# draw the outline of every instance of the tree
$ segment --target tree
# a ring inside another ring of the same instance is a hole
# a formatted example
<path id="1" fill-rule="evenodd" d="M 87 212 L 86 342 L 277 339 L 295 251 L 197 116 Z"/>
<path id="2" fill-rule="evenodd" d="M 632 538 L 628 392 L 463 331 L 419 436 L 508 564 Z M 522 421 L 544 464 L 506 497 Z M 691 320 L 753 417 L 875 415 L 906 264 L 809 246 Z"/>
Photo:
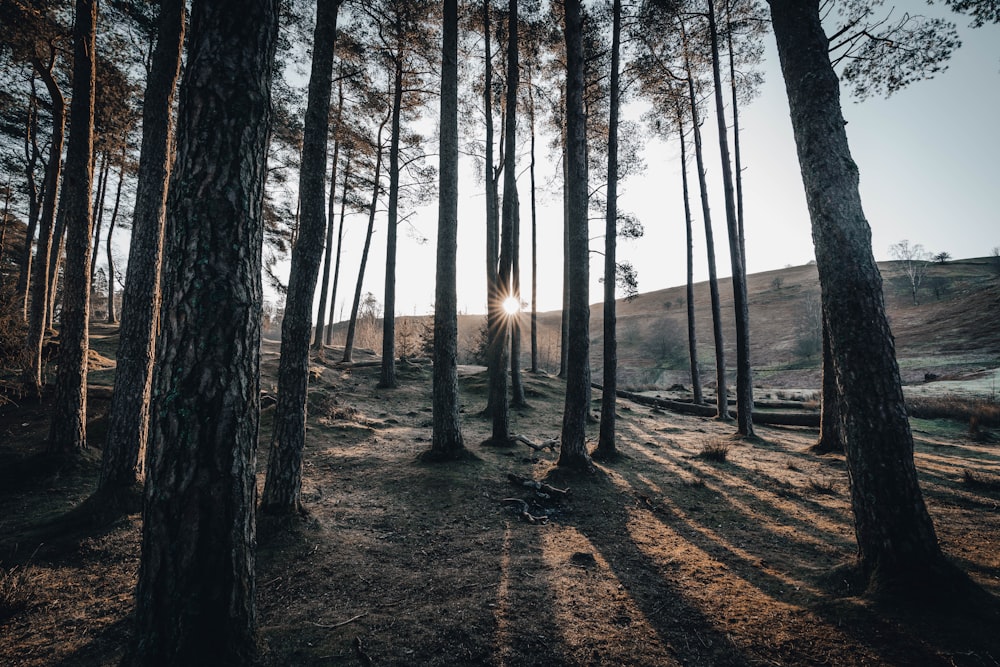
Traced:
<path id="1" fill-rule="evenodd" d="M 465 454 L 459 411 L 457 372 L 458 341 L 456 275 L 458 216 L 458 15 L 457 0 L 443 0 L 442 76 L 441 80 L 439 204 L 434 322 L 432 395 L 433 425 L 431 449 L 422 454 L 422 461 L 456 460 Z"/>
<path id="2" fill-rule="evenodd" d="M 909 241 L 905 239 L 890 246 L 889 252 L 896 260 L 902 263 L 902 268 L 910 287 L 913 304 L 915 306 L 919 305 L 918 298 L 918 290 L 923 281 L 932 256 L 929 252 L 925 251 L 921 244 L 910 245 Z"/>
<path id="3" fill-rule="evenodd" d="M 323 250 L 323 239 L 326 226 L 325 173 L 331 102 L 333 62 L 340 0 L 317 0 L 316 21 L 312 49 L 313 55 L 306 112 L 299 187 L 301 211 L 297 242 L 293 249 L 284 316 L 282 322 L 282 337 L 278 376 L 278 395 L 261 511 L 274 514 L 293 514 L 302 511 L 300 500 L 302 455 L 305 441 L 306 403 L 309 374 L 309 353 L 312 330 L 311 313 L 316 283 Z"/>
<path id="4" fill-rule="evenodd" d="M 947 264 L 952 258 L 949 252 L 940 252 L 933 255 L 932 260 L 939 264 Z"/>
<path id="5" fill-rule="evenodd" d="M 918 485 L 913 458 L 913 442 L 908 423 L 892 339 L 884 309 L 881 278 L 871 252 L 870 231 L 860 203 L 858 169 L 851 158 L 840 102 L 839 83 L 828 55 L 829 40 L 821 24 L 818 0 L 770 0 L 771 14 L 812 226 L 825 314 L 839 396 L 841 434 L 844 440 L 858 545 L 858 565 L 870 593 L 933 592 L 956 579 L 953 568 L 944 560 Z"/>
<path id="6" fill-rule="evenodd" d="M 164 266 L 164 301 L 140 562 L 136 593 L 135 642 L 126 662 L 138 665 L 251 664 L 255 647 L 255 457 L 259 419 L 259 348 L 262 305 L 261 258 L 263 235 L 262 207 L 266 149 L 271 114 L 270 85 L 277 32 L 278 0 L 193 2 L 187 60 L 178 112 L 177 158 L 169 188 L 167 245 Z"/>
<path id="7" fill-rule="evenodd" d="M 569 297 L 568 320 L 568 353 L 566 373 L 566 391 L 558 466 L 588 470 L 592 465 L 586 449 L 586 424 L 589 413 L 589 264 L 587 199 L 588 193 L 586 155 L 586 117 L 583 103 L 584 75 L 581 0 L 565 0 L 565 38 L 567 58 L 566 83 L 566 191 L 568 234 Z"/>
<path id="8" fill-rule="evenodd" d="M 616 244 L 618 229 L 617 185 L 618 179 L 618 127 L 620 80 L 621 0 L 613 0 L 613 14 L 610 95 L 610 115 L 608 127 L 607 206 L 605 224 L 604 309 L 603 376 L 602 403 L 599 440 L 593 458 L 607 461 L 617 458 L 616 437 L 617 359 L 615 281 L 617 267 Z"/>
<path id="9" fill-rule="evenodd" d="M 149 432 L 149 415 L 161 298 L 161 270 L 163 259 L 167 189 L 172 164 L 173 124 L 172 109 L 184 41 L 185 5 L 184 0 L 162 0 L 157 21 L 156 44 L 153 51 L 143 107 L 142 135 L 131 243 L 123 293 L 115 383 L 110 410 L 107 439 L 103 452 L 98 492 L 136 494 L 145 471 L 145 455 Z"/>
<path id="10" fill-rule="evenodd" d="M 729 149 L 727 124 L 724 112 L 717 25 L 715 15 L 714 0 L 708 0 L 708 26 L 711 48 L 711 56 L 715 98 L 715 104 L 723 178 L 725 207 L 730 250 L 736 328 L 737 370 L 737 431 L 746 437 L 754 436 L 752 419 L 753 403 L 752 370 L 750 360 L 749 313 L 742 228 L 740 219 L 737 215 L 733 176 Z"/>
<path id="11" fill-rule="evenodd" d="M 63 307 L 61 317 L 56 394 L 49 436 L 49 450 L 60 455 L 72 455 L 87 447 L 86 434 L 86 395 L 87 389 L 91 240 L 92 211 L 90 205 L 90 195 L 93 182 L 93 141 L 97 0 L 77 0 L 73 33 L 74 57 L 72 96 L 70 111 L 70 138 L 68 144 L 60 206 L 66 221 L 67 236 Z"/>

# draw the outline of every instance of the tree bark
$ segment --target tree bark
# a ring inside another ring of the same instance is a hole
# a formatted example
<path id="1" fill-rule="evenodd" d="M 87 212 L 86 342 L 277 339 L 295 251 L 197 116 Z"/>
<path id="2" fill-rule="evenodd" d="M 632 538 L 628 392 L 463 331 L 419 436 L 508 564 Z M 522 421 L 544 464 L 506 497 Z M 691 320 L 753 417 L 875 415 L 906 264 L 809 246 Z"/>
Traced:
<path id="1" fill-rule="evenodd" d="M 718 43 L 718 35 L 714 9 L 714 0 L 709 0 L 708 5 L 709 30 L 711 43 L 715 102 L 724 189 L 725 208 L 730 250 L 736 331 L 737 369 L 737 428 L 739 433 L 747 437 L 754 436 L 752 419 L 753 401 L 752 370 L 750 360 L 749 315 L 745 265 L 741 240 L 741 231 L 737 215 L 727 127 L 724 110 Z"/>
<path id="2" fill-rule="evenodd" d="M 588 194 L 586 154 L 586 120 L 583 101 L 584 85 L 584 69 L 581 4 L 579 0 L 565 0 L 565 37 L 567 57 L 566 120 L 568 263 L 569 267 L 568 352 L 566 370 L 566 391 L 558 466 L 589 470 L 592 465 L 586 449 L 586 426 L 589 412 L 589 279 L 588 216 L 587 204 Z"/>
<path id="3" fill-rule="evenodd" d="M 871 251 L 871 232 L 863 212 L 858 187 L 859 173 L 850 153 L 839 98 L 839 84 L 828 56 L 828 41 L 821 24 L 818 0 L 770 0 L 772 18 L 811 221 L 824 307 L 840 401 L 840 419 L 850 483 L 860 568 L 872 593 L 934 588 L 947 568 L 919 488 L 913 457 L 913 443 L 905 408 L 893 340 L 884 311 L 882 281 Z"/>
<path id="4" fill-rule="evenodd" d="M 340 0 L 318 0 L 303 138 L 299 185 L 301 208 L 298 242 L 293 249 L 282 329 L 282 336 L 278 375 L 277 401 L 261 510 L 273 514 L 294 514 L 300 512 L 301 469 L 305 438 L 312 305 L 323 248 L 323 239 L 326 226 L 325 174 L 327 159 L 334 53 Z"/>
<path id="5" fill-rule="evenodd" d="M 37 109 L 38 103 L 35 91 L 35 75 L 33 70 L 31 77 L 31 92 L 29 99 L 24 141 L 26 186 L 29 206 L 24 248 L 21 254 L 20 267 L 16 289 L 16 293 L 21 300 L 22 317 L 27 323 L 29 310 L 29 290 L 31 285 L 32 255 L 32 244 L 38 225 L 41 206 L 41 199 L 44 195 L 44 188 L 40 191 L 35 179 L 35 168 L 41 155 L 37 141 Z"/>
<path id="6" fill-rule="evenodd" d="M 163 329 L 160 344 L 140 565 L 136 595 L 136 643 L 126 662 L 134 665 L 251 664 L 255 653 L 255 459 L 259 419 L 259 352 L 262 298 L 261 271 L 263 187 L 271 112 L 271 85 L 279 9 L 277 0 L 193 2 L 190 39 L 178 116 L 177 162 L 170 187 L 164 271 Z"/>
<path id="7" fill-rule="evenodd" d="M 605 226 L 604 287 L 604 302 L 603 381 L 605 390 L 602 394 L 602 403 L 598 446 L 593 455 L 595 459 L 612 460 L 617 457 L 616 436 L 617 360 L 616 317 L 616 249 L 618 208 L 617 204 L 618 156 L 619 76 L 621 17 L 621 0 L 613 0 L 612 54 L 610 84 L 610 108 L 608 132 L 607 202 Z"/>
<path id="8" fill-rule="evenodd" d="M 431 448 L 422 455 L 424 461 L 440 461 L 460 458 L 466 454 L 461 429 L 457 375 L 458 335 L 456 278 L 458 214 L 458 17 L 457 0 L 444 0 L 443 21 L 440 132 L 439 208 L 435 292 L 432 390 L 433 400 L 433 427 Z"/>
<path id="9" fill-rule="evenodd" d="M 95 52 L 97 11 L 97 0 L 77 0 L 74 27 L 74 44 L 73 91 L 70 109 L 70 132 L 60 206 L 65 216 L 67 233 L 63 304 L 60 320 L 60 339 L 55 401 L 53 405 L 48 444 L 50 452 L 63 456 L 76 454 L 86 447 L 86 400 L 92 224 L 90 197 L 93 181 L 93 133 L 96 66 Z"/>
<path id="10" fill-rule="evenodd" d="M 817 442 L 811 447 L 812 451 L 819 453 L 844 453 L 844 445 L 840 430 L 840 416 L 838 408 L 837 383 L 833 363 L 832 351 L 830 346 L 829 329 L 824 315 L 822 327 L 822 379 L 820 433 Z"/>
<path id="11" fill-rule="evenodd" d="M 161 297 L 161 269 L 163 261 L 166 199 L 172 163 L 173 139 L 173 101 L 180 69 L 185 27 L 185 0 L 162 0 L 160 7 L 156 40 L 143 105 L 142 136 L 131 242 L 123 294 L 115 379 L 98 491 L 132 490 L 142 481 L 144 474 L 157 334 L 159 330 Z"/>
<path id="12" fill-rule="evenodd" d="M 37 59 L 32 60 L 33 67 L 45 85 L 50 96 L 52 120 L 49 155 L 43 186 L 44 191 L 38 229 L 38 238 L 31 276 L 31 301 L 28 316 L 28 330 L 26 342 L 27 362 L 21 378 L 26 392 L 40 398 L 43 384 L 42 369 L 42 351 L 49 300 L 49 262 L 54 236 L 54 225 L 56 214 L 56 204 L 62 166 L 62 155 L 65 125 L 65 100 L 52 71 L 55 52 L 47 66 Z"/>

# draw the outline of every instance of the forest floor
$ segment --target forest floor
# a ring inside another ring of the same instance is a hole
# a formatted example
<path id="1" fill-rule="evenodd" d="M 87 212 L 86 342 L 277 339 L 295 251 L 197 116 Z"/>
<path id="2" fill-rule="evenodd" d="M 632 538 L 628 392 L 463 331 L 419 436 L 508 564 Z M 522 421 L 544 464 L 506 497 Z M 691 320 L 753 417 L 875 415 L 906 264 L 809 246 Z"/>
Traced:
<path id="1" fill-rule="evenodd" d="M 995 621 L 964 610 L 961 600 L 932 608 L 872 604 L 837 576 L 856 551 L 843 456 L 810 454 L 816 429 L 759 427 L 756 440 L 738 439 L 733 424 L 618 402 L 621 460 L 588 475 L 567 476 L 555 467 L 557 452 L 482 447 L 490 426 L 480 413 L 485 404 L 485 372 L 462 368 L 463 433 L 474 459 L 445 465 L 418 463 L 431 438 L 430 366 L 401 362 L 398 389 L 377 389 L 378 367 L 314 362 L 302 492 L 310 516 L 296 525 L 259 535 L 257 562 L 260 665 L 293 665 L 395 665 L 1000 665 L 1000 631 Z M 46 403 L 0 406 L 0 587 L 24 592 L 24 607 L 0 618 L 0 665 L 110 665 L 119 661 L 129 640 L 133 592 L 139 559 L 140 515 L 131 515 L 99 530 L 81 529 L 54 536 L 43 527 L 86 499 L 96 482 L 100 452 L 95 448 L 75 467 L 54 471 L 42 464 L 49 414 Z M 994 428 L 971 439 L 967 423 L 913 419 L 917 463 L 926 499 L 945 553 L 993 596 L 1000 596 L 1000 441 Z M 525 374 L 529 407 L 512 411 L 512 429 L 536 442 L 559 435 L 563 398 L 562 382 L 546 375 Z M 110 398 L 105 371 L 97 371 L 90 397 L 89 442 L 100 444 Z M 571 490 L 565 498 L 541 498 L 509 481 L 509 473 Z M 274 392 L 278 346 L 267 342 L 262 351 L 262 390 Z M 258 486 L 262 486 L 274 407 L 262 410 Z M 520 498 L 545 522 L 526 523 L 510 498 Z M 94 347 L 110 357 L 112 333 L 96 330 Z M 725 451 L 724 461 L 708 458 L 709 450 Z"/>

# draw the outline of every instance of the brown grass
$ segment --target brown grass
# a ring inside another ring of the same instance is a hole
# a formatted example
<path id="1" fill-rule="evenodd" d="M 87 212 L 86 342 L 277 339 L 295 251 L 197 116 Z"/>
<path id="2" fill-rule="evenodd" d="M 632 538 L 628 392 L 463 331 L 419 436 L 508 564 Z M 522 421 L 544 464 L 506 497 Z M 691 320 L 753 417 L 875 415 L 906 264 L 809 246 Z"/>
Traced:
<path id="1" fill-rule="evenodd" d="M 951 419 L 969 423 L 973 422 L 979 427 L 993 427 L 1000 426 L 1000 402 L 992 401 L 985 399 L 970 399 L 959 397 L 915 397 L 907 399 L 907 408 L 911 417 L 927 419 Z"/>

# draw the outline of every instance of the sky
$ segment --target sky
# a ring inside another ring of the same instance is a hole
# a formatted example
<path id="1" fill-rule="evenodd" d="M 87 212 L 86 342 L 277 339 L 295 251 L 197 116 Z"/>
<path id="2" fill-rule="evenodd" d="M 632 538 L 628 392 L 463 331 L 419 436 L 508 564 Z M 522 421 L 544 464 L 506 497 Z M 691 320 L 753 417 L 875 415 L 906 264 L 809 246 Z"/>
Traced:
<path id="1" fill-rule="evenodd" d="M 1000 242 L 1000 124 L 1000 25 L 971 30 L 964 17 L 954 16 L 964 45 L 953 54 L 948 70 L 891 96 L 856 102 L 845 91 L 842 102 L 852 154 L 860 170 L 862 203 L 871 228 L 873 252 L 877 261 L 891 259 L 889 247 L 903 238 L 933 253 L 947 252 L 954 258 L 987 256 Z M 765 81 L 759 96 L 741 111 L 741 143 L 743 164 L 747 270 L 751 274 L 812 261 L 811 231 L 773 35 L 767 35 L 763 67 Z M 646 230 L 642 239 L 618 242 L 618 259 L 632 262 L 638 272 L 640 293 L 683 284 L 686 278 L 684 227 L 678 142 L 650 139 L 643 150 L 646 170 L 619 184 L 619 207 L 636 215 Z M 460 176 L 458 306 L 461 313 L 485 313 L 485 201 L 470 161 L 463 163 Z M 417 234 L 400 229 L 397 282 L 397 315 L 418 315 L 433 312 L 437 204 L 421 210 L 413 219 Z M 542 312 L 561 308 L 562 236 L 562 205 L 559 180 L 552 178 L 558 159 L 539 148 L 537 182 L 550 185 L 539 197 L 538 222 L 539 272 L 537 309 Z M 335 314 L 337 320 L 349 318 L 366 218 L 358 215 L 348 218 L 344 242 L 344 260 Z M 719 277 L 731 275 L 718 153 L 705 155 Z M 522 298 L 530 300 L 530 228 L 529 183 L 526 162 L 518 165 L 522 228 Z M 385 245 L 384 219 L 376 231 L 363 290 L 383 300 Z M 695 213 L 695 281 L 707 279 L 704 232 L 692 167 L 692 206 Z M 591 253 L 591 303 L 602 301 L 602 257 Z M 702 127 L 706 148 L 718 144 L 714 115 Z M 591 220 L 592 238 L 603 233 L 603 220 Z M 519 126 L 519 140 L 527 141 L 527 128 Z M 594 239 L 592 249 L 601 247 L 601 239 Z"/>

